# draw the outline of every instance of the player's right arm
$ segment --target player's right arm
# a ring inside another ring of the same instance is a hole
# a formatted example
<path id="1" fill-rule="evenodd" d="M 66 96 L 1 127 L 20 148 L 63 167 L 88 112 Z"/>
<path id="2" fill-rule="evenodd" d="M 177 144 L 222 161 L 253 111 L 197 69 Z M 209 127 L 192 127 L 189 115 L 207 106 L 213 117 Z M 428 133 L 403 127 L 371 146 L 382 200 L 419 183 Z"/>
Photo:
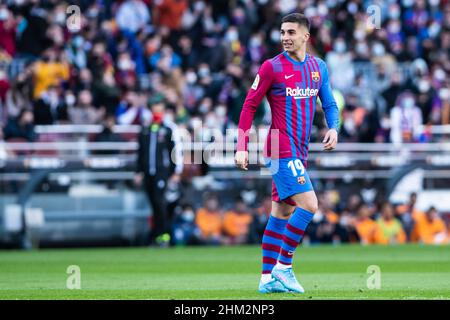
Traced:
<path id="1" fill-rule="evenodd" d="M 249 134 L 255 113 L 262 100 L 272 85 L 273 79 L 273 67 L 269 60 L 266 60 L 261 66 L 250 89 L 244 102 L 240 117 L 238 128 L 238 136 L 237 149 L 235 157 L 236 166 L 247 171 L 248 159 L 248 146 Z"/>

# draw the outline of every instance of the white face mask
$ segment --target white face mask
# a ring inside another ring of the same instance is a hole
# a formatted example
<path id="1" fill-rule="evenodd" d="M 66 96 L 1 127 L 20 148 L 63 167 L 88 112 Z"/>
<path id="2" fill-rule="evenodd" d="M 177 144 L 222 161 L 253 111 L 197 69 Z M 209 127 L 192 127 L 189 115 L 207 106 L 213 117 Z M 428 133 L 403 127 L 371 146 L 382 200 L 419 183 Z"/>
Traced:
<path id="1" fill-rule="evenodd" d="M 0 10 L 0 21 L 2 21 L 7 20 L 9 16 L 9 12 L 8 9 L 4 8 L 3 8 L 1 9 Z"/>
<path id="2" fill-rule="evenodd" d="M 182 213 L 183 220 L 185 220 L 187 222 L 192 222 L 194 220 L 195 216 L 194 212 L 191 210 L 187 210 Z"/>
<path id="3" fill-rule="evenodd" d="M 219 117 L 224 117 L 226 114 L 226 107 L 220 106 L 215 109 L 216 116 L 217 115 Z"/>
<path id="4" fill-rule="evenodd" d="M 404 108 L 409 109 L 410 109 L 414 107 L 414 99 L 410 97 L 404 99 L 402 104 Z"/>
<path id="5" fill-rule="evenodd" d="M 440 2 L 440 0 L 430 0 L 428 1 L 430 5 L 430 6 L 434 7 L 439 6 Z"/>
<path id="6" fill-rule="evenodd" d="M 129 70 L 133 68 L 134 67 L 132 61 L 128 59 L 120 59 L 118 63 L 118 68 L 121 70 Z"/>
<path id="7" fill-rule="evenodd" d="M 62 11 L 58 11 L 55 16 L 55 22 L 60 25 L 64 25 L 66 21 L 66 16 L 64 12 Z"/>
<path id="8" fill-rule="evenodd" d="M 362 55 L 368 52 L 368 49 L 367 44 L 363 43 L 358 43 L 356 46 L 356 52 L 360 55 Z"/>
<path id="9" fill-rule="evenodd" d="M 400 10 L 398 9 L 391 9 L 389 12 L 389 17 L 394 20 L 398 19 L 400 16 Z"/>
<path id="10" fill-rule="evenodd" d="M 194 130 L 200 128 L 202 125 L 202 121 L 198 118 L 192 118 L 190 122 L 192 127 Z"/>
<path id="11" fill-rule="evenodd" d="M 229 31 L 228 31 L 226 35 L 226 39 L 231 42 L 233 42 L 237 40 L 238 40 L 239 36 L 238 32 L 235 30 L 231 30 Z"/>
<path id="12" fill-rule="evenodd" d="M 74 105 L 76 100 L 75 96 L 71 94 L 70 94 L 66 96 L 65 99 L 66 104 L 70 106 Z"/>
<path id="13" fill-rule="evenodd" d="M 384 46 L 380 43 L 376 43 L 375 45 L 374 43 L 373 49 L 372 49 L 375 56 L 381 56 L 385 54 L 385 50 Z"/>
<path id="14" fill-rule="evenodd" d="M 261 39 L 258 37 L 254 37 L 250 39 L 250 47 L 254 47 L 252 48 L 259 47 L 261 44 Z"/>
<path id="15" fill-rule="evenodd" d="M 217 121 L 216 117 L 211 115 L 212 116 L 207 116 L 205 120 L 207 126 L 210 127 L 214 127 L 216 125 Z"/>
<path id="16" fill-rule="evenodd" d="M 195 72 L 188 72 L 186 75 L 186 80 L 188 83 L 189 84 L 194 84 L 197 80 L 197 76 Z"/>
<path id="17" fill-rule="evenodd" d="M 276 43 L 279 42 L 280 38 L 280 34 L 279 30 L 275 29 L 273 29 L 270 34 L 270 37 L 271 41 Z"/>
<path id="18" fill-rule="evenodd" d="M 361 29 L 356 29 L 354 33 L 354 35 L 353 35 L 356 40 L 360 41 L 364 39 L 366 35 L 365 31 Z"/>
<path id="19" fill-rule="evenodd" d="M 210 75 L 210 72 L 208 68 L 203 67 L 199 69 L 198 74 L 201 77 L 205 77 Z"/>
<path id="20" fill-rule="evenodd" d="M 430 87 L 430 83 L 426 80 L 420 80 L 418 84 L 418 88 L 421 93 L 424 93 L 429 91 Z"/>
<path id="21" fill-rule="evenodd" d="M 334 49 L 337 53 L 344 53 L 346 49 L 346 45 L 345 42 L 341 41 L 337 41 L 335 44 Z"/>
<path id="22" fill-rule="evenodd" d="M 441 69 L 436 69 L 433 74 L 434 79 L 438 80 L 439 81 L 444 81 L 446 77 L 446 72 Z"/>

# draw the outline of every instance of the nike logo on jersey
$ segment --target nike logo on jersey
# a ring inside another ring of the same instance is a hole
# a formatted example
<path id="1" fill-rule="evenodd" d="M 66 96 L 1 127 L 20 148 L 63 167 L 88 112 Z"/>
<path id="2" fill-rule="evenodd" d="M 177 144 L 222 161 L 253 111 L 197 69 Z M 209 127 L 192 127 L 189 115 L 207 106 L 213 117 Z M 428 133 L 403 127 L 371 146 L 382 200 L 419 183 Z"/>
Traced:
<path id="1" fill-rule="evenodd" d="M 286 78 L 284 79 L 288 79 L 294 76 L 294 74 L 287 76 L 288 75 L 283 76 Z"/>

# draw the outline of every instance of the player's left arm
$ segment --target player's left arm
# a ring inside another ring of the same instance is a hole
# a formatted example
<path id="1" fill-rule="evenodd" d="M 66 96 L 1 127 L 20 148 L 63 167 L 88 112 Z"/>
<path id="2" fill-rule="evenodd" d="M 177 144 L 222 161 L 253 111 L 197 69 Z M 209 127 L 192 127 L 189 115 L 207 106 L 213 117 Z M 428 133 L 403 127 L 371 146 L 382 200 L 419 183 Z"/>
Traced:
<path id="1" fill-rule="evenodd" d="M 326 134 L 322 142 L 324 143 L 324 150 L 329 151 L 335 149 L 338 141 L 339 121 L 339 110 L 336 102 L 333 96 L 331 87 L 329 82 L 328 71 L 326 66 L 323 61 L 319 60 L 319 65 L 320 71 L 322 78 L 322 84 L 318 92 L 322 105 L 325 114 L 325 118 L 329 129 Z"/>

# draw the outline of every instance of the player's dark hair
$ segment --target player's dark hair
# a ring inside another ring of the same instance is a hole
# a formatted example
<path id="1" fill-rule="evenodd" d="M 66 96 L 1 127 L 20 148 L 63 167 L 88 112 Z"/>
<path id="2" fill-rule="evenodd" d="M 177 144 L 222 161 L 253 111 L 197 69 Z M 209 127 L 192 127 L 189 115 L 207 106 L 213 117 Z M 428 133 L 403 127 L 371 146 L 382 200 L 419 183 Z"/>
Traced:
<path id="1" fill-rule="evenodd" d="M 310 28 L 310 22 L 308 18 L 303 14 L 299 13 L 292 13 L 283 17 L 281 23 L 286 23 L 288 22 L 297 23 L 301 26 L 304 26 L 309 32 Z"/>

